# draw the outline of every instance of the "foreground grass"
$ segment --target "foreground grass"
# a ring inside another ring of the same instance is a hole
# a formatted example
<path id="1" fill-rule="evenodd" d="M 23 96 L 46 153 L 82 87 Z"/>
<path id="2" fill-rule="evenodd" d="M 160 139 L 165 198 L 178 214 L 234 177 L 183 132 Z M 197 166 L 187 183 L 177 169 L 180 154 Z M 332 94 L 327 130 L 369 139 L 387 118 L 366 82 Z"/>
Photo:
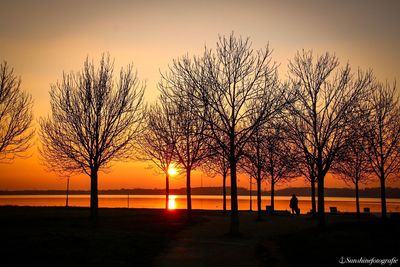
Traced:
<path id="1" fill-rule="evenodd" d="M 99 221 L 95 224 L 89 220 L 89 210 L 84 208 L 68 208 L 0 207 L 0 227 L 1 247 L 0 254 L 1 266 L 94 266 L 151 266 L 153 258 L 157 255 L 176 234 L 180 230 L 184 227 L 186 218 L 183 211 L 164 212 L 163 210 L 99 209 Z"/>
<path id="2" fill-rule="evenodd" d="M 355 259 L 365 258 L 363 259 L 383 259 L 400 258 L 400 222 L 398 218 L 393 218 L 383 222 L 380 218 L 372 217 L 363 217 L 358 219 L 354 216 L 347 215 L 337 216 L 327 216 L 327 226 L 323 230 L 316 227 L 300 230 L 294 233 L 278 235 L 275 239 L 289 266 L 330 266 L 337 266 L 342 265 L 338 262 L 348 258 Z M 355 264 L 359 266 L 366 266 L 369 264 Z M 376 263 L 372 265 L 382 265 Z M 398 261 L 396 265 L 400 264 Z"/>
<path id="3" fill-rule="evenodd" d="M 89 219 L 89 210 L 85 208 L 6 207 L 0 207 L 0 235 L 2 248 L 0 252 L 0 266 L 151 266 L 155 259 L 159 266 L 239 266 L 274 266 L 338 266 L 341 257 L 390 258 L 400 256 L 400 224 L 399 217 L 390 219 L 384 224 L 379 218 L 372 216 L 365 216 L 359 219 L 352 215 L 327 215 L 327 226 L 323 229 L 318 229 L 316 220 L 307 215 L 297 216 L 265 216 L 263 222 L 256 221 L 256 212 L 240 212 L 240 226 L 242 237 L 234 238 L 226 234 L 229 228 L 229 216 L 222 216 L 220 211 L 193 211 L 194 224 L 187 225 L 185 210 L 177 210 L 169 212 L 153 209 L 100 209 L 98 223 L 92 223 Z"/>

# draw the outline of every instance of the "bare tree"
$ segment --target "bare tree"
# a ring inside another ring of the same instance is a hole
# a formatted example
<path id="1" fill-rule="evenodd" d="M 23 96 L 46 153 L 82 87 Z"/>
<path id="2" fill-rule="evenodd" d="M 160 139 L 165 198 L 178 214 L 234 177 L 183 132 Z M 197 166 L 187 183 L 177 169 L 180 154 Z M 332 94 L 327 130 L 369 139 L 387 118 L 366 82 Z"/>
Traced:
<path id="1" fill-rule="evenodd" d="M 206 119 L 210 126 L 211 136 L 217 143 L 219 147 L 227 157 L 230 164 L 231 188 L 231 223 L 230 232 L 235 235 L 239 233 L 239 226 L 237 192 L 237 165 L 244 152 L 244 148 L 259 126 L 263 124 L 278 114 L 287 105 L 287 93 L 278 81 L 276 66 L 271 59 L 271 50 L 267 47 L 254 53 L 251 47 L 249 39 L 236 38 L 233 34 L 228 37 L 220 37 L 215 54 L 206 52 L 204 71 L 207 80 L 206 87 L 199 86 L 199 95 L 203 97 L 204 105 L 210 110 Z"/>
<path id="2" fill-rule="evenodd" d="M 371 112 L 368 118 L 368 124 L 367 140 L 368 144 L 367 155 L 368 155 L 372 170 L 379 179 L 380 180 L 381 192 L 382 219 L 387 217 L 386 202 L 386 194 L 385 183 L 387 179 L 398 174 L 400 170 L 400 113 L 399 100 L 396 94 L 396 85 L 391 86 L 388 84 L 384 84 L 378 83 L 375 89 L 369 97 L 370 100 L 369 105 Z"/>
<path id="3" fill-rule="evenodd" d="M 16 156 L 20 156 L 22 152 L 26 151 L 29 146 L 29 142 L 34 133 L 30 128 L 33 117 L 32 112 L 32 107 L 33 103 L 31 95 L 21 89 L 21 79 L 16 76 L 12 68 L 10 69 L 6 61 L 0 64 L 0 161 L 5 160 L 11 160 Z"/>
<path id="4" fill-rule="evenodd" d="M 170 67 L 170 71 L 179 77 L 182 82 L 188 84 L 198 109 L 199 118 L 205 121 L 208 126 L 209 136 L 217 145 L 230 164 L 231 190 L 231 219 L 230 232 L 234 235 L 239 234 L 239 225 L 237 191 L 237 163 L 242 156 L 244 147 L 254 133 L 256 128 L 280 112 L 287 102 L 287 91 L 282 88 L 278 81 L 275 63 L 271 61 L 271 50 L 267 47 L 254 53 L 249 39 L 236 38 L 232 33 L 229 37 L 220 37 L 218 42 L 216 52 L 206 49 L 202 57 L 192 59 L 185 57 L 177 61 Z"/>
<path id="5" fill-rule="evenodd" d="M 299 166 L 299 154 L 290 146 L 290 142 L 287 142 L 286 129 L 279 123 L 276 122 L 269 125 L 265 132 L 265 136 L 262 149 L 266 158 L 264 167 L 265 179 L 270 183 L 271 191 L 271 205 L 272 211 L 274 211 L 274 207 L 275 185 L 287 182 L 292 180 L 300 175 Z"/>
<path id="6" fill-rule="evenodd" d="M 370 181 L 371 169 L 367 149 L 367 144 L 366 140 L 368 127 L 367 127 L 365 119 L 355 119 L 356 124 L 352 125 L 348 128 L 343 149 L 337 154 L 337 160 L 333 163 L 332 168 L 333 173 L 337 175 L 342 180 L 347 184 L 354 184 L 355 188 L 356 208 L 357 216 L 360 216 L 359 187 L 359 183 L 366 183 Z M 358 113 L 355 109 L 354 114 L 360 118 L 366 118 L 368 111 L 367 109 L 360 109 Z M 360 114 L 361 111 L 364 114 Z"/>
<path id="7" fill-rule="evenodd" d="M 197 113 L 196 102 L 193 98 L 193 94 L 190 93 L 191 88 L 184 88 L 189 85 L 180 83 L 179 76 L 172 74 L 163 75 L 162 80 L 159 84 L 161 92 L 160 100 L 164 102 L 168 102 L 174 111 L 171 117 L 170 127 L 169 131 L 173 136 L 175 147 L 176 160 L 181 167 L 186 171 L 187 212 L 188 221 L 192 221 L 191 186 L 191 172 L 200 166 L 205 159 L 209 156 L 209 152 L 206 132 L 206 125 L 205 121 L 198 118 Z"/>
<path id="8" fill-rule="evenodd" d="M 354 116 L 349 116 L 363 98 L 372 80 L 371 72 L 363 73 L 359 70 L 357 75 L 352 75 L 349 64 L 338 70 L 339 62 L 336 56 L 327 53 L 314 59 L 312 51 L 303 51 L 295 55 L 294 59 L 289 62 L 289 75 L 298 96 L 298 101 L 290 107 L 290 114 L 287 125 L 292 133 L 294 142 L 303 155 L 303 162 L 308 165 L 308 173 L 311 178 L 316 177 L 318 184 L 318 221 L 320 226 L 325 225 L 324 206 L 324 183 L 325 177 L 337 155 L 344 144 L 344 138 L 347 127 L 353 123 Z"/>
<path id="9" fill-rule="evenodd" d="M 175 142 L 172 134 L 170 131 L 172 121 L 171 117 L 173 113 L 167 105 L 154 104 L 146 112 L 145 128 L 139 140 L 140 154 L 138 159 L 150 161 L 165 174 L 166 186 L 166 194 L 165 209 L 169 209 L 169 171 L 174 163 L 175 153 Z"/>
<path id="10" fill-rule="evenodd" d="M 305 179 L 306 181 L 310 182 L 311 202 L 311 213 L 312 217 L 316 216 L 317 209 L 316 204 L 316 191 L 317 177 L 315 171 L 316 170 L 315 163 L 315 151 L 311 154 L 307 155 L 307 156 L 303 154 L 305 150 L 300 150 L 300 151 L 296 149 L 296 151 L 298 151 L 299 155 L 304 155 L 302 156 L 304 157 L 299 160 L 299 170 L 302 175 Z"/>
<path id="11" fill-rule="evenodd" d="M 241 168 L 252 177 L 255 178 L 257 186 L 257 198 L 258 220 L 262 220 L 261 194 L 261 190 L 262 181 L 265 180 L 269 182 L 271 187 L 271 206 L 274 211 L 274 190 L 277 183 L 285 182 L 300 175 L 298 168 L 298 156 L 290 147 L 285 136 L 285 130 L 282 125 L 278 122 L 280 120 L 276 120 L 258 128 L 248 143 L 245 148 L 244 156 L 240 163 Z"/>
<path id="12" fill-rule="evenodd" d="M 229 163 L 226 159 L 226 157 L 222 156 L 223 155 L 217 153 L 211 152 L 209 158 L 208 156 L 201 167 L 203 172 L 207 173 L 208 176 L 213 177 L 219 175 L 222 177 L 222 184 L 223 206 L 223 214 L 226 215 L 227 207 L 227 202 L 226 195 L 227 197 L 226 183 L 227 177 L 229 174 Z"/>
<path id="13" fill-rule="evenodd" d="M 256 188 L 257 195 L 257 220 L 262 220 L 261 194 L 261 186 L 263 179 L 265 179 L 266 164 L 267 158 L 266 151 L 264 145 L 265 140 L 266 142 L 265 129 L 261 124 L 255 131 L 254 133 L 247 143 L 244 149 L 244 155 L 239 163 L 240 168 L 250 176 L 250 210 L 252 209 L 251 194 L 251 181 L 253 177 L 256 181 L 257 189 Z"/>
<path id="14" fill-rule="evenodd" d="M 135 140 L 138 135 L 143 117 L 142 110 L 144 87 L 138 80 L 137 74 L 133 72 L 130 65 L 125 70 L 121 69 L 118 81 L 113 81 L 113 64 L 108 57 L 103 55 L 98 69 L 87 59 L 84 64 L 83 70 L 75 74 L 64 74 L 62 81 L 52 86 L 50 92 L 51 115 L 40 120 L 40 135 L 42 143 L 41 154 L 44 162 L 50 170 L 63 173 L 85 173 L 90 176 L 91 188 L 90 209 L 92 218 L 97 218 L 98 204 L 98 171 L 110 166 L 111 160 L 126 159 L 134 150 Z"/>
<path id="15" fill-rule="evenodd" d="M 316 191 L 317 177 L 315 171 L 316 169 L 315 164 L 315 160 L 316 156 L 315 148 L 310 148 L 307 154 L 305 148 L 300 145 L 302 143 L 298 141 L 299 136 L 293 130 L 292 132 L 291 127 L 284 126 L 288 129 L 286 133 L 286 141 L 294 154 L 299 155 L 295 158 L 297 158 L 298 170 L 301 175 L 304 179 L 310 183 L 311 210 L 312 217 L 315 217 L 317 209 L 316 206 Z M 293 119 L 294 118 L 284 119 L 290 124 Z"/>

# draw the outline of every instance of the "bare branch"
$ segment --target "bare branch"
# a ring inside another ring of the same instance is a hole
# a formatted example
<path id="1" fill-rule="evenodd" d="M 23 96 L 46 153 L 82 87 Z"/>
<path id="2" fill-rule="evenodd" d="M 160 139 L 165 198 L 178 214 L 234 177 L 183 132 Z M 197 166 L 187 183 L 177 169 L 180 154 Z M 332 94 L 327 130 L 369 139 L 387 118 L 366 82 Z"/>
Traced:
<path id="1" fill-rule="evenodd" d="M 34 131 L 30 129 L 33 118 L 32 109 L 33 103 L 32 96 L 21 89 L 21 79 L 16 76 L 12 68 L 10 69 L 6 61 L 0 64 L 0 162 L 11 160 L 17 156 L 21 157 L 23 152 L 25 152 L 30 146 L 29 142 L 34 134 Z"/>

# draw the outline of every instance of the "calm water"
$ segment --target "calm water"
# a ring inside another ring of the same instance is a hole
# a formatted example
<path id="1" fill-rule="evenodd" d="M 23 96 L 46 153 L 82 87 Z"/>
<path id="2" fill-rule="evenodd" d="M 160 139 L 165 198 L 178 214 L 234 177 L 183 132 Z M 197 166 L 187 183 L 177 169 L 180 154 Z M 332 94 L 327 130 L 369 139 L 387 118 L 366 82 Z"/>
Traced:
<path id="1" fill-rule="evenodd" d="M 165 208 L 165 196 L 161 195 L 130 195 L 128 200 L 128 195 L 99 195 L 99 207 L 128 207 L 129 201 L 129 208 Z M 37 206 L 65 206 L 65 195 L 9 195 L 5 196 L 0 196 L 0 205 Z M 193 209 L 199 209 L 222 210 L 222 196 L 192 196 L 192 205 Z M 326 210 L 333 206 L 337 207 L 338 211 L 347 212 L 355 212 L 355 202 L 354 198 L 331 197 L 325 197 Z M 380 212 L 380 198 L 361 198 L 360 203 L 361 211 L 365 207 L 370 208 L 371 212 Z M 88 207 L 90 202 L 90 195 L 70 195 L 69 200 L 69 205 L 73 206 Z M 170 208 L 182 209 L 186 208 L 186 196 L 180 195 L 175 196 L 170 196 Z M 275 198 L 275 209 L 282 210 L 289 210 L 289 206 L 290 196 L 279 196 Z M 310 197 L 298 197 L 301 213 L 305 213 L 311 209 Z M 387 199 L 387 208 L 389 212 L 400 212 L 400 199 Z M 250 206 L 249 196 L 239 196 L 239 210 L 249 210 Z M 270 205 L 270 197 L 262 197 L 262 204 L 264 210 L 266 205 Z M 252 200 L 253 210 L 256 210 L 256 197 L 253 196 Z M 228 196 L 227 206 L 230 210 L 230 200 Z"/>

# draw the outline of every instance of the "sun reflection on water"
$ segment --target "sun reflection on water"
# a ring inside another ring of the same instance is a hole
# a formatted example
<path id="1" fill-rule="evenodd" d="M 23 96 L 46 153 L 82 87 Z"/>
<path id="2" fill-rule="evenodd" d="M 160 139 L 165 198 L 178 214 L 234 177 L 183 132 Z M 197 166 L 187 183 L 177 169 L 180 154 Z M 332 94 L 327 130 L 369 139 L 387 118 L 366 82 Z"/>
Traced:
<path id="1" fill-rule="evenodd" d="M 176 196 L 174 195 L 170 195 L 169 198 L 168 208 L 169 210 L 173 210 L 176 209 L 176 200 L 175 202 Z"/>

